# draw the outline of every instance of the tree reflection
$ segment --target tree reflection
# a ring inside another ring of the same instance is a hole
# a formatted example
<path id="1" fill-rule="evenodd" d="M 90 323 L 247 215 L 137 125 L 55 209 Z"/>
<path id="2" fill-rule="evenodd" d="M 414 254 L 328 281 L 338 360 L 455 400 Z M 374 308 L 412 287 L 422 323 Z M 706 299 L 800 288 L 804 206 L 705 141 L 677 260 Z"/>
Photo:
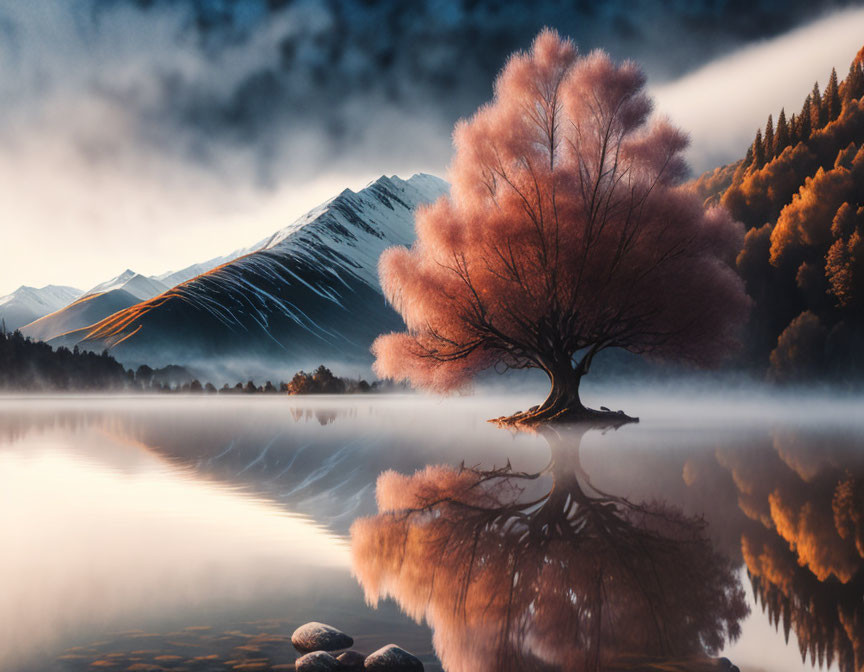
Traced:
<path id="1" fill-rule="evenodd" d="M 739 621 L 748 611 L 731 563 L 715 552 L 705 536 L 703 523 L 659 502 L 636 504 L 594 488 L 579 461 L 579 444 L 589 425 L 562 433 L 543 432 L 551 448 L 550 466 L 536 473 L 517 472 L 509 466 L 491 470 L 433 465 L 408 477 L 389 470 L 377 482 L 378 515 L 356 521 L 351 529 L 354 570 L 371 604 L 390 596 L 415 620 L 425 619 L 434 630 L 435 649 L 448 672 L 464 671 L 645 669 L 652 661 L 687 660 L 691 670 L 739 634 Z"/>
<path id="2" fill-rule="evenodd" d="M 841 672 L 864 671 L 864 458 L 860 450 L 860 437 L 820 437 L 818 444 L 802 432 L 775 431 L 771 444 L 738 450 L 721 449 L 717 453 L 718 462 L 729 470 L 738 493 L 739 507 L 751 519 L 741 532 L 741 548 L 756 598 L 774 626 L 782 627 L 788 642 L 790 632 L 795 632 L 802 658 L 820 666 L 835 664 Z"/>

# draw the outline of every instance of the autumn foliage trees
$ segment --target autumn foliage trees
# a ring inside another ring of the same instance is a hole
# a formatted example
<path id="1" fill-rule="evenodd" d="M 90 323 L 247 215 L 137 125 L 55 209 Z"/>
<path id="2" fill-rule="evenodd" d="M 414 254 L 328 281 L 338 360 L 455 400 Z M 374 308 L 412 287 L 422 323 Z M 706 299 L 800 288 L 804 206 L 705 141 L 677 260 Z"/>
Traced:
<path id="1" fill-rule="evenodd" d="M 793 115 L 787 126 L 788 141 L 781 141 L 779 129 L 773 132 L 772 144 L 766 141 L 773 124 L 770 118 L 765 133 L 760 129 L 744 160 L 703 176 L 691 186 L 709 204 L 720 202 L 749 229 L 736 265 L 756 303 L 749 326 L 747 364 L 763 369 L 768 364 L 770 378 L 781 381 L 805 380 L 821 375 L 834 379 L 860 377 L 864 372 L 864 322 L 861 309 L 864 304 L 864 107 L 864 49 L 850 65 L 849 74 L 841 82 L 834 71 L 823 93 L 816 84 L 799 114 Z"/>
<path id="2" fill-rule="evenodd" d="M 633 63 L 615 64 L 602 52 L 580 57 L 573 44 L 548 29 L 538 36 L 529 52 L 513 55 L 496 82 L 494 99 L 454 130 L 455 155 L 449 172 L 452 194 L 417 212 L 417 241 L 411 249 L 393 248 L 381 256 L 380 271 L 384 293 L 404 318 L 408 331 L 381 336 L 373 346 L 378 374 L 442 392 L 461 387 L 483 368 L 540 368 L 550 379 L 552 390 L 547 400 L 520 420 L 573 419 L 593 415 L 580 403 L 579 384 L 598 352 L 614 347 L 661 357 L 713 362 L 732 346 L 749 302 L 733 266 L 744 232 L 723 207 L 705 210 L 699 198 L 678 186 L 687 169 L 682 157 L 686 136 L 664 120 L 648 125 L 651 103 L 644 91 L 645 77 Z"/>

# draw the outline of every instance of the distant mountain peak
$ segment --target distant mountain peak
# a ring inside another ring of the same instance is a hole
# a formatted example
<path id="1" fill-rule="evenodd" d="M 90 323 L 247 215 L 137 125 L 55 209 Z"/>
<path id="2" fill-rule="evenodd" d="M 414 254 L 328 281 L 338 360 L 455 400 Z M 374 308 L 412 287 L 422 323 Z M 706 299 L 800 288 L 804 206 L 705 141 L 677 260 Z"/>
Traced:
<path id="1" fill-rule="evenodd" d="M 72 302 L 82 294 L 81 290 L 72 287 L 56 285 L 46 285 L 40 288 L 22 285 L 12 293 L 0 298 L 0 318 L 5 321 L 7 329 L 14 330 L 57 310 Z"/>
<path id="2" fill-rule="evenodd" d="M 384 175 L 357 191 L 346 189 L 252 247 L 245 254 L 181 283 L 158 296 L 119 311 L 92 325 L 59 336 L 55 344 L 78 344 L 87 349 L 100 350 L 107 347 L 125 362 L 158 365 L 169 361 L 204 366 L 224 366 L 231 358 L 248 359 L 265 357 L 270 363 L 295 369 L 336 360 L 370 364 L 369 347 L 377 334 L 400 327 L 401 319 L 385 301 L 377 277 L 377 261 L 384 249 L 396 245 L 410 245 L 414 239 L 414 212 L 417 206 L 434 201 L 448 191 L 447 183 L 432 175 L 418 174 L 408 179 Z"/>
<path id="3" fill-rule="evenodd" d="M 128 268 L 117 276 L 95 286 L 84 294 L 87 296 L 104 293 L 115 290 L 122 289 L 141 300 L 146 300 L 165 291 L 170 287 L 157 278 L 144 276 Z"/>

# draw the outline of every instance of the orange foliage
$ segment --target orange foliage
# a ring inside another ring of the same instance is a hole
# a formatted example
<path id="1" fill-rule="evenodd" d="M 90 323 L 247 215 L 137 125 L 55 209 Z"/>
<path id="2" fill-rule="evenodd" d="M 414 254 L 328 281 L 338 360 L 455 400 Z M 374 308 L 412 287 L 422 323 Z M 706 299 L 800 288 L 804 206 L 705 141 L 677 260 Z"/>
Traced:
<path id="1" fill-rule="evenodd" d="M 776 266 L 780 264 L 783 257 L 802 247 L 819 249 L 824 255 L 831 243 L 831 225 L 838 210 L 847 200 L 859 198 L 864 191 L 864 147 L 862 147 L 847 166 L 848 152 L 840 152 L 835 168 L 826 172 L 821 167 L 814 177 L 806 180 L 799 192 L 783 210 L 772 233 L 770 257 L 771 263 Z"/>
<path id="2" fill-rule="evenodd" d="M 805 311 L 793 320 L 779 336 L 777 346 L 770 354 L 770 374 L 776 381 L 790 381 L 810 378 L 819 374 L 824 363 L 827 331 L 817 316 L 809 311 Z"/>
<path id="3" fill-rule="evenodd" d="M 723 449 L 717 454 L 718 462 L 731 472 L 736 487 L 747 503 L 747 515 L 754 520 L 741 531 L 741 550 L 757 599 L 773 624 L 796 634 L 803 658 L 809 657 L 814 665 L 834 666 L 842 672 L 858 672 L 864 668 L 864 465 L 857 436 L 824 439 L 818 450 L 813 450 L 813 440 L 804 440 L 795 431 L 774 432 L 773 445 Z"/>
<path id="4" fill-rule="evenodd" d="M 816 86 L 803 107 L 813 113 L 814 124 L 811 130 L 798 118 L 790 127 L 790 144 L 777 156 L 757 162 L 759 137 L 744 161 L 704 174 L 690 187 L 710 202 L 718 201 L 749 228 L 736 265 L 755 304 L 746 338 L 748 363 L 764 367 L 768 359 L 771 375 L 780 380 L 830 374 L 838 379 L 855 380 L 864 372 L 864 321 L 860 310 L 864 303 L 864 231 L 858 232 L 852 218 L 864 204 L 864 65 L 861 51 L 840 86 L 842 108 L 834 119 L 825 111 L 837 102 L 833 82 L 822 95 Z M 835 225 L 844 207 L 850 210 L 843 215 L 848 222 L 841 230 Z M 725 185 L 731 173 L 731 184 Z"/>
<path id="5" fill-rule="evenodd" d="M 864 206 L 856 210 L 846 202 L 838 211 L 832 226 L 832 233 L 835 239 L 826 256 L 826 274 L 831 286 L 831 291 L 843 308 L 860 309 L 864 304 Z"/>

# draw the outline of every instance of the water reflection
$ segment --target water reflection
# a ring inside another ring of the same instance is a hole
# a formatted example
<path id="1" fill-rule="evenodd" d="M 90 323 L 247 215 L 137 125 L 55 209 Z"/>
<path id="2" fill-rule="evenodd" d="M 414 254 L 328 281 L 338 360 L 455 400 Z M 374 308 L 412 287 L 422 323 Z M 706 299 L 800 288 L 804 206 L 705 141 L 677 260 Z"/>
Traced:
<path id="1" fill-rule="evenodd" d="M 0 451 L 0 526 L 3 532 L 0 579 L 0 669 L 14 669 L 9 662 L 78 634 L 101 630 L 107 623 L 116 629 L 192 614 L 229 603 L 259 603 L 290 589 L 286 566 L 296 579 L 320 584 L 322 577 L 340 578 L 349 559 L 341 542 L 304 517 L 291 515 L 265 502 L 240 497 L 226 489 L 170 469 L 136 445 L 118 443 L 92 426 L 73 435 L 49 429 Z"/>
<path id="2" fill-rule="evenodd" d="M 255 661 L 259 670 L 292 663 L 296 656 L 287 639 L 294 628 L 312 617 L 333 621 L 356 635 L 359 642 L 373 651 L 395 636 L 422 655 L 428 650 L 428 635 L 392 609 L 371 619 L 348 569 L 349 555 L 345 541 L 308 516 L 295 513 L 273 498 L 237 485 L 238 480 L 209 478 L 197 458 L 205 450 L 255 435 L 244 421 L 233 425 L 227 436 L 212 435 L 212 424 L 193 414 L 173 423 L 164 405 L 154 409 L 53 407 L 39 404 L 0 415 L 0 667 L 4 672 L 79 671 L 95 669 L 172 669 L 176 666 L 220 670 Z M 157 448 L 148 438 L 163 435 L 175 437 Z"/>
<path id="3" fill-rule="evenodd" d="M 706 657 L 740 634 L 739 622 L 748 612 L 733 564 L 711 546 L 702 522 L 661 501 L 637 504 L 595 488 L 580 462 L 580 446 L 584 433 L 597 427 L 581 426 L 566 432 L 543 431 L 551 452 L 550 465 L 537 473 L 516 472 L 511 466 L 490 470 L 433 464 L 409 477 L 387 470 L 377 481 L 378 516 L 356 520 L 351 529 L 353 569 L 372 605 L 390 596 L 413 618 L 426 621 L 433 629 L 436 652 L 449 672 L 470 671 L 644 669 L 649 665 L 677 661 L 692 670 L 714 666 Z"/>
<path id="4" fill-rule="evenodd" d="M 522 401 L 453 399 L 445 403 L 404 398 L 0 400 L 0 670 L 81 672 L 111 653 L 119 663 L 197 668 L 199 655 L 273 668 L 295 659 L 286 638 L 305 619 L 329 621 L 354 635 L 364 651 L 395 641 L 422 655 L 428 671 L 439 670 L 428 632 L 399 611 L 434 625 L 435 643 L 449 670 L 526 670 L 633 669 L 699 670 L 718 648 L 744 670 L 813 670 L 798 654 L 799 646 L 814 666 L 844 672 L 864 669 L 862 625 L 864 521 L 864 422 L 842 404 L 826 422 L 831 406 L 787 405 L 775 416 L 753 413 L 745 399 L 739 409 L 682 414 L 683 401 L 650 410 L 640 426 L 556 436 L 509 435 L 483 420 Z M 355 570 L 370 598 L 394 597 L 372 612 L 350 570 L 349 529 L 357 518 L 353 543 Z M 175 663 L 132 660 L 140 648 L 184 659 Z M 56 665 L 47 664 L 68 646 L 81 646 Z M 742 619 L 742 593 L 752 613 Z M 376 490 L 379 474 L 393 470 Z"/>
<path id="5" fill-rule="evenodd" d="M 716 452 L 716 464 L 730 473 L 740 508 L 748 517 L 741 530 L 741 551 L 756 598 L 772 623 L 782 629 L 788 642 L 790 631 L 795 633 L 801 655 L 820 667 L 834 665 L 842 672 L 853 672 L 864 669 L 864 456 L 860 437 L 841 434 L 819 434 L 775 428 L 771 441 L 762 450 L 720 449 Z M 710 475 L 694 473 L 694 480 L 705 481 Z"/>

